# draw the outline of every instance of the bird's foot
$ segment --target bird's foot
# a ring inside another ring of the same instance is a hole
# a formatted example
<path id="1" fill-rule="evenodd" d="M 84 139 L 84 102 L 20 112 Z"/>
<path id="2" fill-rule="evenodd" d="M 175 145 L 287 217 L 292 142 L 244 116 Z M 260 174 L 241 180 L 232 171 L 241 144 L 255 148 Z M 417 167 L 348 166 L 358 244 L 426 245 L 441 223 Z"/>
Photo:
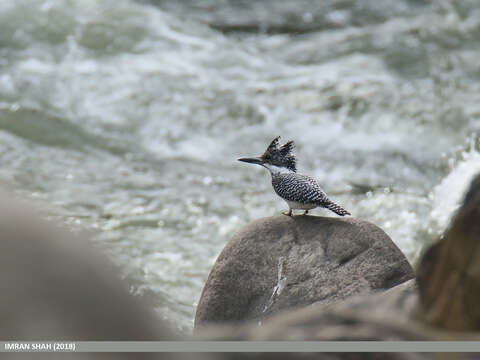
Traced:
<path id="1" fill-rule="evenodd" d="M 288 209 L 290 210 L 287 212 L 282 212 L 282 214 L 292 217 L 293 216 L 292 213 L 292 209 Z"/>

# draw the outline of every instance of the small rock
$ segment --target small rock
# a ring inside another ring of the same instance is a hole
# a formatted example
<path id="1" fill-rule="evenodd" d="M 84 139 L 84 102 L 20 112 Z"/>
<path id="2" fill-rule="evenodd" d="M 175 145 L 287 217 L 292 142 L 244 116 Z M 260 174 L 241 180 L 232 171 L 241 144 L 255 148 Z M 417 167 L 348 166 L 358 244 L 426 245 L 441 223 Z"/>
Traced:
<path id="1" fill-rule="evenodd" d="M 278 312 L 307 306 L 313 304 L 331 304 L 357 294 L 367 294 L 387 289 L 413 278 L 413 270 L 404 255 L 384 232 L 372 223 L 352 218 L 338 218 L 306 216 L 291 217 L 281 215 L 258 220 L 246 226 L 229 242 L 220 255 L 210 273 L 197 308 L 195 323 L 196 327 L 210 323 L 240 322 L 247 320 L 261 320 Z"/>

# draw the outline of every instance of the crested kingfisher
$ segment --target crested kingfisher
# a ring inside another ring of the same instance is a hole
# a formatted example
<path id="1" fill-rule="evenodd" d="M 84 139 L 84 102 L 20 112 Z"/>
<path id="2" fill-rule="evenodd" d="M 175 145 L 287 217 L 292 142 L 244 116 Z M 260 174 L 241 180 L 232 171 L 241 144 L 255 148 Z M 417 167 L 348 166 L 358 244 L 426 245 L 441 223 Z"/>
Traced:
<path id="1" fill-rule="evenodd" d="M 279 142 L 280 136 L 277 136 L 270 144 L 262 156 L 257 157 L 245 158 L 239 158 L 238 161 L 260 165 L 269 170 L 272 178 L 272 185 L 275 191 L 281 198 L 285 200 L 289 207 L 289 211 L 285 215 L 292 216 L 292 209 L 298 209 L 305 210 L 304 215 L 311 209 L 318 207 L 323 207 L 332 211 L 341 216 L 350 215 L 350 213 L 330 200 L 315 179 L 309 176 L 296 173 L 296 159 L 293 153 L 294 145 L 294 141 L 289 141 L 280 146 Z"/>

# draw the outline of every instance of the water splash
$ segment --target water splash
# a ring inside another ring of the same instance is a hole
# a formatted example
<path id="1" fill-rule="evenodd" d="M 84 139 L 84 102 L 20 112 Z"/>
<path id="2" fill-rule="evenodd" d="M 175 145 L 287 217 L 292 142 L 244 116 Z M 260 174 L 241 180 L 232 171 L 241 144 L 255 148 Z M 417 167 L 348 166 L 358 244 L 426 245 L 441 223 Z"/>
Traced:
<path id="1" fill-rule="evenodd" d="M 432 202 L 433 208 L 430 214 L 428 231 L 432 234 L 439 235 L 444 231 L 453 215 L 460 205 L 466 191 L 475 175 L 480 174 L 480 154 L 478 144 L 478 136 L 473 133 L 468 141 L 467 149 L 461 152 L 458 160 L 453 158 L 450 165 L 451 169 L 450 173 L 437 185 L 429 195 L 429 198 Z"/>

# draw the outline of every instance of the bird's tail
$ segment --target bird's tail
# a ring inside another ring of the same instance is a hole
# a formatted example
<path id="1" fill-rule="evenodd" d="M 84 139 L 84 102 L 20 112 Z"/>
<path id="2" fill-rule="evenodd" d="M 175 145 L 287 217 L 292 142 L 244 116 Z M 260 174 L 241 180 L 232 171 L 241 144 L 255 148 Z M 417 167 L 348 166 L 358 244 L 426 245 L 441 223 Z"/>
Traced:
<path id="1" fill-rule="evenodd" d="M 330 202 L 327 203 L 323 205 L 326 208 L 332 211 L 341 216 L 350 215 L 351 215 L 350 213 L 340 206 L 330 201 Z"/>

